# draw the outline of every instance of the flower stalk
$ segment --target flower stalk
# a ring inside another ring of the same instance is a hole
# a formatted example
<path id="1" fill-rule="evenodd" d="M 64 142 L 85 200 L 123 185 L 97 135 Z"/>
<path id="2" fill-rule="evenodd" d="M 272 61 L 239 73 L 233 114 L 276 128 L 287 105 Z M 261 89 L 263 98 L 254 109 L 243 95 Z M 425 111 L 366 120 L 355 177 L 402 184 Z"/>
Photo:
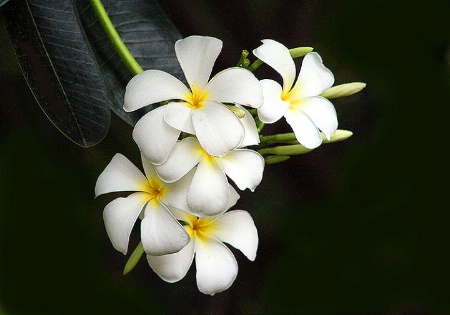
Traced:
<path id="1" fill-rule="evenodd" d="M 115 28 L 104 7 L 101 0 L 90 0 L 91 5 L 99 20 L 99 21 L 107 36 L 112 43 L 116 51 L 124 63 L 132 74 L 135 75 L 143 71 L 142 67 L 139 64 L 132 55 L 128 49 Z"/>

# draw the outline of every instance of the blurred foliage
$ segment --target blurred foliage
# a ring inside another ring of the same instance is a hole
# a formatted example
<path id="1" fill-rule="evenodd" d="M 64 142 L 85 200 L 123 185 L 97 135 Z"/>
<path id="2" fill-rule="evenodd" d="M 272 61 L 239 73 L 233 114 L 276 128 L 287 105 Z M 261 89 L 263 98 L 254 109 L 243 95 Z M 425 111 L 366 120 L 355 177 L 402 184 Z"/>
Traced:
<path id="1" fill-rule="evenodd" d="M 341 128 L 354 131 L 354 136 L 343 142 L 326 145 L 312 152 L 266 168 L 264 180 L 254 193 L 243 192 L 236 208 L 247 209 L 253 216 L 260 235 L 260 247 L 255 262 L 248 262 L 238 250 L 239 274 L 231 289 L 212 297 L 198 293 L 195 283 L 195 270 L 191 269 L 186 278 L 175 284 L 165 283 L 152 272 L 143 259 L 128 276 L 121 276 L 127 258 L 113 249 L 104 230 L 101 214 L 107 198 L 93 199 L 93 188 L 97 177 L 115 153 L 120 151 L 138 165 L 139 154 L 131 136 L 132 128 L 115 116 L 106 139 L 95 147 L 84 149 L 77 147 L 57 132 L 38 108 L 19 71 L 2 26 L 0 33 L 0 96 L 0 306 L 9 314 L 276 314 L 450 314 L 450 297 L 448 291 L 450 256 L 450 215 L 446 209 L 449 154 L 444 150 L 449 96 L 450 3 L 432 0 L 425 6 L 404 1 L 290 1 L 258 0 L 234 1 L 184 1 L 166 0 L 161 2 L 184 37 L 193 34 L 216 36 L 225 42 L 217 68 L 234 65 L 243 49 L 253 50 L 262 38 L 273 38 L 289 46 L 313 46 L 336 76 L 336 84 L 354 81 L 367 82 L 367 88 L 354 96 L 332 100 L 337 109 Z M 260 67 L 255 74 L 261 77 L 274 74 L 266 67 Z M 266 130 L 287 131 L 279 124 L 268 126 Z"/>

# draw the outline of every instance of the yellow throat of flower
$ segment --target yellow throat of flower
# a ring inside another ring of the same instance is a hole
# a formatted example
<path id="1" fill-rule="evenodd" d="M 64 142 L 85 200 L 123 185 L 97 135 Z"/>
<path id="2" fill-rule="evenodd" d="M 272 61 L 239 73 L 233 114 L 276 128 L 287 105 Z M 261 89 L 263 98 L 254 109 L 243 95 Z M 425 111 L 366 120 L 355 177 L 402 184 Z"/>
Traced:
<path id="1" fill-rule="evenodd" d="M 214 228 L 214 226 L 213 221 L 211 217 L 208 217 L 204 218 L 197 218 L 195 219 L 191 222 L 189 222 L 189 226 L 187 229 L 187 231 L 191 237 L 191 238 L 195 236 L 200 239 L 204 239 L 208 237 L 211 233 L 211 232 Z"/>
<path id="2" fill-rule="evenodd" d="M 185 95 L 186 103 L 187 106 L 192 109 L 195 110 L 202 108 L 204 105 L 204 101 L 208 100 L 209 98 L 209 93 L 206 91 L 196 87 L 192 87 L 192 91 Z"/>
<path id="3" fill-rule="evenodd" d="M 299 90 L 298 86 L 294 86 L 291 90 L 287 91 L 288 92 L 283 91 L 281 97 L 282 100 L 289 103 L 290 104 L 288 110 L 292 111 L 293 110 L 297 109 L 303 102 L 303 98 L 299 97 Z"/>
<path id="4" fill-rule="evenodd" d="M 141 191 L 145 192 L 145 199 L 149 201 L 150 202 L 155 203 L 162 199 L 166 192 L 166 187 L 162 181 L 157 178 L 150 178 L 149 180 L 144 183 L 143 183 Z"/>

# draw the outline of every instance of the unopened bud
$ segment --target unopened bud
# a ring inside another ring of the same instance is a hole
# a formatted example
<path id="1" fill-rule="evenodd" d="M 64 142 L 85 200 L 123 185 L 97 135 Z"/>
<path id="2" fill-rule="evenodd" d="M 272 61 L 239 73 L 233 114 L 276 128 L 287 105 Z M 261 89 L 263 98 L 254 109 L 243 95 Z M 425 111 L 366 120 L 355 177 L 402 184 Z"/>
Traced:
<path id="1" fill-rule="evenodd" d="M 290 49 L 289 51 L 292 58 L 297 58 L 305 56 L 308 53 L 314 50 L 313 49 L 312 47 L 298 47 L 296 48 Z"/>
<path id="2" fill-rule="evenodd" d="M 323 92 L 320 96 L 330 99 L 347 96 L 354 94 L 360 91 L 364 88 L 365 88 L 366 84 L 361 82 L 351 82 L 353 83 L 348 83 L 335 86 L 332 87 Z"/>

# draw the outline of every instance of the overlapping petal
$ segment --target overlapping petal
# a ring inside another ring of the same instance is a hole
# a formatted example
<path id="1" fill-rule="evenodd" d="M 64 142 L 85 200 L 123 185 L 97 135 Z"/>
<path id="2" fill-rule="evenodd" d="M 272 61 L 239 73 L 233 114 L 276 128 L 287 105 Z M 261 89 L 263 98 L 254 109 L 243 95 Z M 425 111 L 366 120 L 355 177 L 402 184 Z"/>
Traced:
<path id="1" fill-rule="evenodd" d="M 263 102 L 263 96 L 261 87 L 258 79 L 247 69 L 235 67 L 236 68 L 229 68 L 222 71 L 215 75 L 207 85 L 205 89 L 208 91 L 210 100 L 227 103 L 235 103 L 255 108 L 257 108 L 261 106 Z"/>
<path id="2" fill-rule="evenodd" d="M 182 249 L 179 252 L 171 254 L 159 256 L 155 256 L 147 255 L 147 260 L 149 264 L 153 271 L 157 274 L 164 280 L 171 283 L 181 280 L 187 273 L 191 265 L 194 258 L 195 246 L 195 239 L 191 239 L 189 243 Z"/>
<path id="3" fill-rule="evenodd" d="M 296 138 L 300 144 L 307 148 L 312 149 L 316 148 L 321 145 L 322 139 L 319 131 L 312 120 L 300 110 L 296 109 L 297 110 L 288 110 L 285 115 L 286 120 L 293 130 Z"/>
<path id="4" fill-rule="evenodd" d="M 211 224 L 215 225 L 211 230 L 211 236 L 223 242 L 227 243 L 240 250 L 248 259 L 252 261 L 255 259 L 259 241 L 256 227 L 252 218 L 247 211 L 239 210 L 234 210 L 225 213 L 219 216 Z"/>
<path id="5" fill-rule="evenodd" d="M 237 107 L 238 107 L 244 111 L 245 115 L 242 119 L 241 117 L 241 123 L 243 124 L 244 130 L 244 138 L 239 147 L 245 147 L 259 144 L 260 142 L 259 134 L 257 130 L 257 127 L 255 121 L 250 112 L 245 109 L 244 107 L 237 105 Z"/>
<path id="6" fill-rule="evenodd" d="M 146 197 L 146 193 L 138 192 L 132 194 L 125 198 L 118 198 L 110 202 L 104 209 L 103 216 L 105 226 L 107 234 L 110 239 L 112 244 L 115 249 L 125 254 L 127 253 L 129 240 L 131 232 L 136 221 L 144 206 L 147 201 Z"/>
<path id="7" fill-rule="evenodd" d="M 281 98 L 282 92 L 282 87 L 276 82 L 269 79 L 265 79 L 260 81 L 261 85 L 263 89 L 264 99 L 264 103 L 258 110 L 258 117 L 262 122 L 267 123 L 273 123 L 279 120 L 286 112 L 289 106 L 289 102 L 285 101 Z"/>
<path id="8" fill-rule="evenodd" d="M 301 108 L 302 112 L 308 116 L 313 122 L 325 135 L 327 139 L 330 139 L 330 135 L 336 131 L 338 126 L 337 114 L 335 109 L 332 103 L 328 100 L 319 96 L 314 97 L 310 97 L 302 99 Z"/>
<path id="9" fill-rule="evenodd" d="M 276 41 L 269 39 L 262 40 L 263 44 L 254 50 L 253 49 L 253 54 L 271 67 L 281 75 L 283 79 L 283 91 L 286 92 L 290 90 L 293 85 L 296 75 L 296 71 L 295 64 L 290 54 L 289 49 L 280 43 Z"/>
<path id="10" fill-rule="evenodd" d="M 164 204 L 172 206 L 185 211 L 190 211 L 187 202 L 187 196 L 194 174 L 195 169 L 190 171 L 180 179 L 175 182 L 169 184 L 169 183 L 165 184 L 165 191 L 161 199 Z"/>
<path id="11" fill-rule="evenodd" d="M 263 157 L 255 151 L 246 149 L 237 149 L 230 152 L 223 157 L 215 159 L 219 164 L 228 177 L 230 177 L 241 190 L 248 188 L 252 191 L 258 186 L 262 179 L 265 162 Z"/>
<path id="12" fill-rule="evenodd" d="M 171 99 L 183 99 L 184 97 L 189 91 L 185 85 L 180 80 L 168 73 L 158 70 L 146 70 L 134 76 L 127 85 L 124 97 L 124 110 L 128 112 L 136 110 L 148 105 Z"/>
<path id="13" fill-rule="evenodd" d="M 199 238 L 196 245 L 196 256 L 195 260 L 196 264 L 196 276 L 198 288 L 202 293 L 212 295 L 225 290 L 231 286 L 237 276 L 238 270 L 237 262 L 233 254 L 228 247 L 221 242 L 212 238 L 202 239 Z"/>
<path id="14" fill-rule="evenodd" d="M 198 165 L 190 187 L 188 192 L 187 201 L 189 207 L 192 213 L 200 217 L 216 215 L 225 211 L 229 205 L 230 195 L 229 185 L 225 174 L 220 166 L 212 159 L 203 159 Z"/>
<path id="15" fill-rule="evenodd" d="M 189 243 L 189 236 L 182 226 L 163 204 L 155 201 L 151 201 L 147 204 L 144 217 L 141 223 L 141 238 L 144 249 L 147 254 L 156 256 L 176 253 Z"/>
<path id="16" fill-rule="evenodd" d="M 186 137 L 177 143 L 174 148 L 170 155 L 164 164 L 156 166 L 156 170 L 161 179 L 169 183 L 174 182 L 178 180 L 186 174 L 193 168 L 198 164 L 204 154 L 204 152 L 200 145 L 198 141 L 195 137 Z"/>
<path id="17" fill-rule="evenodd" d="M 205 101 L 204 107 L 200 110 L 196 110 L 192 112 L 192 120 L 197 137 L 203 149 L 209 154 L 213 156 L 222 156 L 240 145 L 244 138 L 244 129 L 243 125 L 237 116 L 229 109 L 226 106 L 216 102 L 210 101 Z"/>
<path id="18" fill-rule="evenodd" d="M 142 184 L 147 181 L 146 177 L 142 173 L 134 164 L 121 154 L 117 152 L 110 162 L 98 178 L 95 187 L 95 196 L 112 192 L 129 191 L 138 191 L 142 189 Z"/>
<path id="19" fill-rule="evenodd" d="M 173 128 L 164 121 L 164 116 L 165 106 L 162 106 L 147 113 L 137 122 L 133 130 L 132 137 L 137 144 L 141 152 L 154 164 L 160 164 L 164 163 L 176 142 L 180 134 L 180 130 Z"/>
<path id="20" fill-rule="evenodd" d="M 302 98 L 312 96 L 317 96 L 332 86 L 334 82 L 334 76 L 330 70 L 323 65 L 322 59 L 318 53 L 314 52 L 306 54 L 303 60 L 299 75 L 296 83 L 293 89 L 298 89 L 298 96 Z"/>
<path id="21" fill-rule="evenodd" d="M 205 87 L 211 74 L 215 62 L 222 48 L 222 41 L 216 38 L 201 36 L 189 36 L 189 37 L 179 40 L 175 43 L 175 49 L 176 55 L 187 81 L 191 87 L 196 87 L 202 89 Z"/>
<path id="22" fill-rule="evenodd" d="M 165 122 L 175 129 L 180 130 L 187 133 L 196 134 L 192 122 L 192 109 L 188 107 L 182 102 L 174 102 L 166 105 L 166 110 L 164 114 L 164 118 Z"/>

